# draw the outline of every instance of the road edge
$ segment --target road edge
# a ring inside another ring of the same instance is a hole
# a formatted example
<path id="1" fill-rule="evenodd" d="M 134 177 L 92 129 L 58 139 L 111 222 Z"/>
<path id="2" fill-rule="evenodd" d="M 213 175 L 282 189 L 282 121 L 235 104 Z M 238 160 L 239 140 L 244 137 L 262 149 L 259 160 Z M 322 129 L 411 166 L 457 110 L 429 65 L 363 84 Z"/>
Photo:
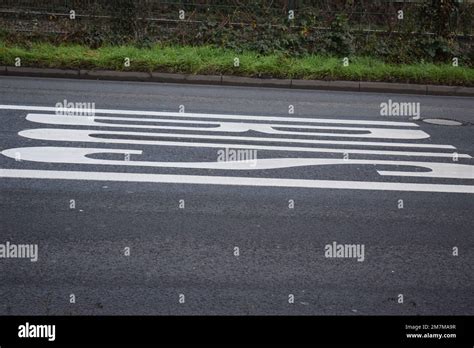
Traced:
<path id="1" fill-rule="evenodd" d="M 299 89 L 348 91 L 386 93 L 431 95 L 456 96 L 474 97 L 474 88 L 461 86 L 436 85 L 380 82 L 358 81 L 333 81 L 289 79 L 258 78 L 222 75 L 201 75 L 152 72 L 115 71 L 107 70 L 63 69 L 0 66 L 0 76 L 19 76 L 40 77 L 71 78 L 97 80 L 136 81 L 170 83 L 239 86 L 264 87 Z"/>

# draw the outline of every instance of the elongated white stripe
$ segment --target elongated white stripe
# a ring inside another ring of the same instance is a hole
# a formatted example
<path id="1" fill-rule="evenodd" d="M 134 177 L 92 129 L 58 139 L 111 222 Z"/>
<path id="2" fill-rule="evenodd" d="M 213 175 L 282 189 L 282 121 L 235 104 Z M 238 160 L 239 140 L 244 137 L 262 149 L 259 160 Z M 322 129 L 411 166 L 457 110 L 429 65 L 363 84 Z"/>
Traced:
<path id="1" fill-rule="evenodd" d="M 121 149 L 83 148 L 63 147 L 25 147 L 4 150 L 0 153 L 13 159 L 18 156 L 23 160 L 50 163 L 61 163 L 103 165 L 136 166 L 170 168 L 204 169 L 223 170 L 258 170 L 288 168 L 306 166 L 349 165 L 367 165 L 404 166 L 431 170 L 419 172 L 411 171 L 377 170 L 380 175 L 424 177 L 439 178 L 474 179 L 474 166 L 464 164 L 408 161 L 371 160 L 349 159 L 317 158 L 249 158 L 245 161 L 187 162 L 183 161 L 177 162 L 139 161 L 112 160 L 91 158 L 86 156 L 97 154 L 119 153 L 124 155 L 129 154 L 142 155 L 142 150 Z"/>
<path id="2" fill-rule="evenodd" d="M 361 154 L 368 155 L 399 156 L 424 157 L 454 158 L 454 152 L 436 152 L 412 151 L 373 150 L 342 148 L 301 147 L 295 146 L 261 145 L 252 145 L 232 143 L 211 143 L 203 142 L 153 141 L 153 146 L 187 147 L 206 148 L 215 148 L 220 149 L 224 148 L 275 151 L 298 152 L 323 153 Z M 131 143 L 127 141 L 115 141 L 115 139 L 103 139 L 91 137 L 83 140 L 71 139 L 68 141 L 102 143 L 106 144 L 113 143 Z M 456 155 L 459 158 L 472 158 L 470 155 L 461 153 Z M 132 143 L 137 144 L 134 139 Z M 146 142 L 145 144 L 151 145 Z M 54 139 L 60 141 L 60 139 Z"/>
<path id="3" fill-rule="evenodd" d="M 229 136 L 170 133 L 138 132 L 89 130 L 65 129 L 43 128 L 31 129 L 20 131 L 18 135 L 28 138 L 40 140 L 61 141 L 96 142 L 107 143 L 138 144 L 159 145 L 157 140 L 144 140 L 104 138 L 100 138 L 100 135 L 133 136 L 173 138 L 196 139 L 222 140 L 237 141 L 263 142 L 282 143 L 309 144 L 353 145 L 358 146 L 406 147 L 423 148 L 436 148 L 455 149 L 455 147 L 450 145 L 428 144 L 405 143 L 385 142 L 340 141 L 307 139 L 276 138 L 262 137 Z M 93 137 L 94 135 L 99 137 Z"/>
<path id="4" fill-rule="evenodd" d="M 144 116 L 159 116 L 195 118 L 216 119 L 228 119 L 258 121 L 270 121 L 293 122 L 314 123 L 347 124 L 372 125 L 406 127 L 419 127 L 416 123 L 408 122 L 384 121 L 355 120 L 343 119 L 300 118 L 296 117 L 292 118 L 286 117 L 256 116 L 221 114 L 188 113 L 170 112 L 147 111 L 129 110 L 96 109 L 93 111 L 97 114 L 137 115 Z M 83 109 L 64 109 L 52 107 L 13 105 L 0 105 L 0 109 L 11 110 L 42 111 L 47 112 L 66 111 L 81 112 Z"/>
<path id="5" fill-rule="evenodd" d="M 287 135 L 298 135 L 326 137 L 345 137 L 368 138 L 397 139 L 411 140 L 429 138 L 428 134 L 421 130 L 393 129 L 387 128 L 348 127 L 293 125 L 284 125 L 256 123 L 211 121 L 204 124 L 213 127 L 197 127 L 152 125 L 122 124 L 97 122 L 98 117 L 71 116 L 59 115 L 31 114 L 27 114 L 27 120 L 46 124 L 101 127 L 117 128 L 117 127 L 171 130 L 181 131 L 186 130 L 205 132 L 218 132 L 241 133 L 250 131 L 254 131 L 266 134 Z M 280 130 L 276 128 L 315 130 L 341 130 L 347 133 L 334 133 Z"/>
<path id="6" fill-rule="evenodd" d="M 369 190 L 394 191 L 423 192 L 466 193 L 474 194 L 474 185 L 469 185 L 423 184 L 413 183 L 370 182 L 356 181 L 309 180 L 299 179 L 279 179 L 273 178 L 213 176 L 178 175 L 156 174 L 147 174 L 104 172 L 66 171 L 32 170 L 4 169 L 0 169 L 0 177 L 7 178 L 49 179 L 107 181 L 130 182 L 169 183 L 237 186 L 270 187 L 311 188 L 342 189 Z"/>

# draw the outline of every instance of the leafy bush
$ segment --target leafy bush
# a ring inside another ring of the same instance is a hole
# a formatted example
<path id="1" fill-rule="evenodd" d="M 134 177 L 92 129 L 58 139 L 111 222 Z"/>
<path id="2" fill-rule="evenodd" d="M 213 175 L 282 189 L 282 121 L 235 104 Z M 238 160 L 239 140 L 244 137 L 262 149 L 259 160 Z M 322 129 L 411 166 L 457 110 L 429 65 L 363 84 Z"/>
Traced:
<path id="1" fill-rule="evenodd" d="M 149 0 L 75 0 L 78 11 L 101 15 L 101 18 L 83 19 L 73 21 L 57 19 L 31 24 L 36 29 L 8 32 L 0 16 L 0 28 L 4 28 L 0 35 L 12 42 L 45 41 L 57 44 L 68 42 L 83 44 L 93 48 L 109 45 L 132 45 L 142 48 L 152 47 L 155 43 L 200 46 L 206 45 L 232 50 L 236 52 L 253 51 L 261 55 L 279 53 L 287 57 L 298 57 L 315 54 L 339 57 L 352 55 L 377 57 L 393 63 L 441 62 L 449 63 L 455 55 L 466 66 L 474 66 L 473 40 L 471 35 L 473 30 L 474 4 L 452 0 L 396 3 L 383 0 L 364 1 L 360 0 L 298 0 L 297 6 L 294 20 L 288 19 L 288 8 L 290 1 L 280 0 L 243 1 L 239 0 L 201 0 L 197 1 L 169 0 L 165 2 Z M 364 19 L 369 18 L 369 13 L 377 13 L 376 18 L 368 19 L 369 23 L 383 32 L 364 31 Z M 395 18 L 396 11 L 401 5 L 406 12 L 402 23 Z M 177 20 L 178 9 L 186 10 L 186 19 L 182 21 Z M 51 34 L 42 27 L 51 27 L 66 34 Z M 161 21 L 146 21 L 147 17 L 161 18 Z M 72 0 L 56 1 L 65 4 Z M 36 0 L 39 4 L 47 0 Z M 465 34 L 461 39 L 457 34 Z"/>
<path id="2" fill-rule="evenodd" d="M 323 45 L 323 51 L 334 55 L 341 56 L 349 56 L 354 52 L 354 48 L 353 44 L 354 38 L 350 32 L 347 17 L 344 15 L 336 15 L 335 19 L 331 23 L 329 31 L 324 34 L 322 39 Z"/>

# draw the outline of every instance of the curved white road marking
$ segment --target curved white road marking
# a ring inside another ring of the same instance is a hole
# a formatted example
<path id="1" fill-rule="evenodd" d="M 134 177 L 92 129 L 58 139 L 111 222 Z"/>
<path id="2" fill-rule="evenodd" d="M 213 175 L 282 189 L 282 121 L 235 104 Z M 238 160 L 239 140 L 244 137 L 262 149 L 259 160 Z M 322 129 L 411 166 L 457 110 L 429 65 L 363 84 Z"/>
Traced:
<path id="1" fill-rule="evenodd" d="M 44 114 L 29 114 L 26 119 L 39 123 L 80 126 L 144 128 L 209 132 L 241 132 L 254 131 L 274 135 L 296 135 L 396 139 L 422 139 L 429 138 L 428 134 L 420 130 L 380 128 L 366 126 L 403 127 L 420 127 L 410 122 L 333 119 L 207 114 L 127 110 L 95 109 L 96 114 L 131 115 L 141 117 L 67 116 Z M 384 170 L 375 169 L 381 175 L 439 178 L 474 179 L 474 166 L 455 163 L 433 163 L 429 162 L 314 158 L 266 158 L 255 161 L 227 162 L 176 162 L 124 161 L 97 159 L 86 157 L 91 155 L 113 153 L 141 155 L 142 150 L 92 148 L 31 147 L 3 150 L 2 155 L 15 158 L 20 154 L 21 160 L 52 163 L 66 163 L 133 166 L 189 168 L 225 170 L 273 169 L 306 166 L 333 165 L 383 165 Z M 112 131 L 43 128 L 20 131 L 19 135 L 29 138 L 43 140 L 176 146 L 257 149 L 280 151 L 327 152 L 402 156 L 453 157 L 454 153 L 325 148 L 240 144 L 200 143 L 191 141 L 195 139 L 282 143 L 291 144 L 317 144 L 417 148 L 457 149 L 453 145 L 358 141 L 343 141 L 303 139 L 192 134 Z M 0 169 L 0 178 L 15 178 L 118 181 L 257 186 L 350 189 L 431 192 L 474 193 L 474 186 L 468 185 L 344 181 L 210 176 L 70 171 L 54 171 L 11 169 Z M 15 105 L 0 105 L 0 109 L 48 112 L 57 112 L 58 108 Z M 388 166 L 422 168 L 426 171 L 387 170 Z M 355 125 L 360 127 L 310 126 L 311 123 Z M 327 133 L 307 132 L 303 130 L 328 130 L 352 132 Z M 146 140 L 150 138 L 177 138 L 178 141 Z M 160 125 L 160 123 L 177 123 L 183 126 Z M 472 158 L 466 154 L 458 154 L 458 158 Z M 201 127 L 185 126 L 198 123 Z M 133 124 L 120 123 L 133 120 Z M 113 124 L 102 121 L 119 121 Z M 188 143 L 181 139 L 192 139 Z"/>
<path id="2" fill-rule="evenodd" d="M 360 154 L 371 155 L 398 156 L 421 157 L 430 157 L 453 158 L 454 152 L 437 152 L 415 151 L 370 150 L 360 149 L 338 148 L 304 147 L 292 146 L 284 146 L 272 145 L 268 146 L 262 145 L 256 145 L 221 143 L 199 142 L 173 141 L 149 141 L 142 142 L 134 140 L 130 141 L 111 139 L 104 139 L 88 137 L 81 140 L 73 138 L 68 139 L 68 141 L 84 142 L 105 143 L 109 144 L 111 143 L 142 144 L 158 146 L 186 147 L 209 148 L 218 148 L 247 149 L 273 151 L 301 152 L 324 153 Z M 472 158 L 470 155 L 457 153 L 457 158 Z M 63 141 L 64 138 L 50 140 Z"/>
<path id="3" fill-rule="evenodd" d="M 429 171 L 420 172 L 408 171 L 376 170 L 381 176 L 399 176 L 466 179 L 474 179 L 474 166 L 463 164 L 404 161 L 372 160 L 316 158 L 267 158 L 250 161 L 204 162 L 167 162 L 111 160 L 91 158 L 85 156 L 97 154 L 108 154 L 113 153 L 142 155 L 143 151 L 139 150 L 122 149 L 54 147 L 25 147 L 5 150 L 0 153 L 11 158 L 19 157 L 23 160 L 50 163 L 59 163 L 105 165 L 136 166 L 197 169 L 230 170 L 258 170 L 288 168 L 306 166 L 335 165 L 368 165 L 401 166 L 429 169 Z"/>
<path id="4" fill-rule="evenodd" d="M 84 126 L 95 126 L 115 128 L 137 128 L 152 129 L 185 130 L 215 132 L 224 132 L 241 133 L 249 131 L 254 131 L 266 134 L 289 135 L 321 136 L 328 137 L 346 137 L 369 138 L 398 139 L 412 140 L 429 138 L 428 134 L 421 130 L 394 129 L 384 128 L 348 127 L 311 126 L 303 125 L 285 125 L 237 122 L 200 122 L 200 124 L 205 124 L 211 127 L 164 126 L 160 125 L 124 124 L 99 122 L 102 118 L 98 116 L 91 117 L 62 115 L 34 114 L 28 114 L 26 119 L 30 121 L 45 124 Z M 279 130 L 278 128 L 300 129 L 309 130 L 313 129 L 326 130 L 342 130 L 347 133 L 340 133 L 334 132 L 330 133 L 316 132 Z M 172 120 L 159 120 L 159 122 L 172 122 Z"/>
<path id="5" fill-rule="evenodd" d="M 173 138 L 196 139 L 221 140 L 238 141 L 284 143 L 307 144 L 355 145 L 360 146 L 406 147 L 437 148 L 456 149 L 450 145 L 387 142 L 338 141 L 328 140 L 303 139 L 258 137 L 215 135 L 168 133 L 115 131 L 90 130 L 68 129 L 42 128 L 36 129 L 29 129 L 21 131 L 18 134 L 23 137 L 40 140 L 61 141 L 96 142 L 107 143 L 135 144 L 154 145 L 159 145 L 159 141 L 142 139 L 117 139 L 112 137 L 106 138 L 100 138 L 101 135 L 124 136 Z"/>
<path id="6" fill-rule="evenodd" d="M 131 173 L 101 172 L 70 171 L 29 170 L 7 169 L 0 169 L 0 177 L 16 179 L 20 178 L 39 179 L 72 180 L 111 181 L 124 182 L 138 182 L 161 183 L 218 185 L 235 186 L 279 187 L 298 188 L 354 189 L 359 190 L 402 191 L 415 192 L 469 193 L 474 194 L 474 185 L 425 184 L 351 181 L 315 180 L 293 179 L 287 179 L 248 177 L 204 176 Z"/>

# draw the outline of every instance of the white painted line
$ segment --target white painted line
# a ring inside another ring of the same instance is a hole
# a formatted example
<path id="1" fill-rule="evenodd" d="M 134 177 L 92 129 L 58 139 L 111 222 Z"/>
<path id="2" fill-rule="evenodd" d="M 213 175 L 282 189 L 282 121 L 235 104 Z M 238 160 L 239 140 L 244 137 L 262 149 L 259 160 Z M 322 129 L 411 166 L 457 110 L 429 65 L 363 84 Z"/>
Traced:
<path id="1" fill-rule="evenodd" d="M 268 146 L 262 145 L 252 145 L 232 143 L 189 142 L 167 141 L 153 141 L 154 144 L 144 143 L 148 145 L 159 146 L 184 147 L 211 148 L 216 148 L 220 149 L 224 148 L 261 150 L 274 151 L 300 152 L 321 153 L 363 154 L 368 155 L 400 156 L 423 157 L 454 158 L 454 152 L 434 152 L 412 151 L 371 150 L 342 148 L 343 149 L 335 148 L 301 147 L 295 146 L 284 146 L 272 145 Z M 81 141 L 85 142 L 104 143 L 116 143 L 115 139 L 89 138 Z M 470 155 L 461 153 L 456 155 L 459 158 L 472 158 Z M 68 140 L 77 142 L 80 140 L 72 139 Z M 57 141 L 62 141 L 62 139 L 54 139 Z M 122 140 L 118 143 L 124 143 Z"/>
<path id="2" fill-rule="evenodd" d="M 380 175 L 424 177 L 437 178 L 474 179 L 474 166 L 464 164 L 408 161 L 368 160 L 353 159 L 313 158 L 253 158 L 246 161 L 181 162 L 166 162 L 130 160 L 109 160 L 86 157 L 97 154 L 119 153 L 124 155 L 129 154 L 142 155 L 142 150 L 119 149 L 56 147 L 24 147 L 5 150 L 0 153 L 14 160 L 18 155 L 22 160 L 49 163 L 60 163 L 102 165 L 134 166 L 171 168 L 204 169 L 221 170 L 260 170 L 288 168 L 306 166 L 347 165 L 369 165 L 396 166 L 430 169 L 427 171 L 407 171 L 377 170 Z"/>
<path id="3" fill-rule="evenodd" d="M 46 124 L 63 125 L 80 126 L 120 128 L 136 128 L 174 130 L 189 130 L 199 132 L 218 132 L 241 133 L 252 131 L 268 134 L 285 135 L 299 135 L 321 137 L 345 137 L 368 138 L 397 139 L 412 140 L 429 138 L 428 134 L 421 130 L 394 129 L 388 128 L 348 127 L 339 127 L 296 125 L 284 125 L 238 122 L 208 122 L 204 124 L 212 127 L 198 127 L 151 125 L 124 124 L 97 122 L 98 117 L 71 116 L 65 115 L 31 114 L 27 115 L 26 119 L 30 121 Z M 313 130 L 341 130 L 346 132 L 336 132 L 328 133 L 318 132 L 279 130 L 278 128 Z M 164 122 L 171 122 L 167 120 Z"/>
<path id="4" fill-rule="evenodd" d="M 104 172 L 64 171 L 34 170 L 0 169 L 0 178 L 56 179 L 65 180 L 81 180 L 104 181 L 133 182 L 166 183 L 220 185 L 237 186 L 270 187 L 311 188 L 342 189 L 370 190 L 393 191 L 424 192 L 465 193 L 474 193 L 474 185 L 419 184 L 415 183 L 364 182 L 358 181 L 307 180 L 299 179 L 284 179 L 249 177 L 202 176 L 186 175 L 147 174 Z"/>
<path id="5" fill-rule="evenodd" d="M 408 122 L 386 121 L 353 120 L 345 119 L 333 119 L 286 117 L 256 116 L 239 115 L 219 114 L 188 113 L 170 112 L 145 111 L 129 110 L 96 109 L 94 110 L 96 114 L 136 115 L 145 116 L 158 116 L 212 119 L 228 119 L 258 121 L 269 121 L 292 122 L 315 123 L 342 124 L 374 125 L 404 127 L 420 127 L 416 123 Z M 68 111 L 81 112 L 81 109 L 57 109 L 54 107 L 30 106 L 20 105 L 0 105 L 0 109 L 9 110 L 43 111 L 45 112 Z"/>
<path id="6" fill-rule="evenodd" d="M 113 131 L 91 130 L 67 129 L 43 128 L 19 131 L 19 135 L 27 138 L 40 140 L 59 141 L 93 142 L 108 143 L 135 144 L 159 145 L 159 140 L 129 139 L 99 138 L 103 135 L 150 137 L 194 139 L 222 140 L 237 141 L 263 142 L 305 144 L 320 144 L 343 145 L 366 146 L 399 147 L 430 148 L 436 148 L 455 149 L 455 147 L 450 145 L 428 144 L 406 143 L 384 142 L 341 141 L 326 140 L 304 139 L 257 137 L 234 136 L 210 135 L 186 134 L 175 133 L 141 132 Z"/>

